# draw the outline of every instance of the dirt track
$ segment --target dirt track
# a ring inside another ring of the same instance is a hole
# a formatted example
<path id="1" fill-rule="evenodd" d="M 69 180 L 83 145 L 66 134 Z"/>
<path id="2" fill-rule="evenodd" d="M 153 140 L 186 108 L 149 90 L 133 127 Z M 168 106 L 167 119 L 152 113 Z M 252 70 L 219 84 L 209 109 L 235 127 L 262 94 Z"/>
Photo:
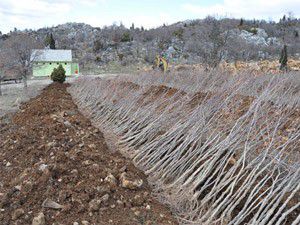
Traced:
<path id="1" fill-rule="evenodd" d="M 150 225 L 161 224 L 177 224 L 169 210 L 151 197 L 151 190 L 147 183 L 145 175 L 138 170 L 126 159 L 118 153 L 112 153 L 108 149 L 101 132 L 92 126 L 90 122 L 79 113 L 66 89 L 67 85 L 53 84 L 44 90 L 42 94 L 29 102 L 22 105 L 20 111 L 11 117 L 7 116 L 0 120 L 0 224 L 32 224 L 33 220 L 39 224 L 84 224 L 120 224 L 125 225 L 146 224 Z"/>

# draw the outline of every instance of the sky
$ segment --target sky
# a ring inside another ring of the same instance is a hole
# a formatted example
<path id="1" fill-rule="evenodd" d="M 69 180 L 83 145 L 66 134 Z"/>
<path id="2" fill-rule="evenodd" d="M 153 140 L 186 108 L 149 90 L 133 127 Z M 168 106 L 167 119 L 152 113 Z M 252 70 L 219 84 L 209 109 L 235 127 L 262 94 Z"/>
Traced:
<path id="1" fill-rule="evenodd" d="M 29 29 L 35 29 L 54 26 L 68 22 L 81 22 L 89 24 L 95 27 L 101 27 L 121 22 L 128 27 L 133 23 L 138 27 L 152 28 L 160 26 L 163 24 L 169 24 L 190 19 L 199 19 L 204 18 L 208 15 L 223 17 L 254 19 L 277 20 L 285 14 L 292 12 L 295 17 L 300 18 L 300 0 L 0 0 L 0 32 L 7 33 L 15 28 L 22 30 L 26 28 Z"/>

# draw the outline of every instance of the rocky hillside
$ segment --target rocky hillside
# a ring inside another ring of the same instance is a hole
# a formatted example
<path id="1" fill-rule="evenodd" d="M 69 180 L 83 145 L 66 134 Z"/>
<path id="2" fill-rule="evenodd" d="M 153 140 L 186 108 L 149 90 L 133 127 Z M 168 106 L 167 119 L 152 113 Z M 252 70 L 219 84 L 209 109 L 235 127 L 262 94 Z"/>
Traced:
<path id="1" fill-rule="evenodd" d="M 152 63 L 155 55 L 164 53 L 171 62 L 192 63 L 214 63 L 215 59 L 229 61 L 242 60 L 246 61 L 264 59 L 277 58 L 283 44 L 289 45 L 289 54 L 299 58 L 300 46 L 300 20 L 289 18 L 282 20 L 279 23 L 254 20 L 250 21 L 233 19 L 225 19 L 217 20 L 212 17 L 207 17 L 206 19 L 180 22 L 167 26 L 166 25 L 153 29 L 147 30 L 142 27 L 138 28 L 133 25 L 129 29 L 122 25 L 114 25 L 100 28 L 81 23 L 69 23 L 48 28 L 42 28 L 38 30 L 15 31 L 1 36 L 2 40 L 17 32 L 26 32 L 34 36 L 40 41 L 45 43 L 46 36 L 52 33 L 56 43 L 56 48 L 65 49 L 73 49 L 75 58 L 80 62 L 82 68 L 93 66 L 100 67 L 109 63 L 116 63 L 120 65 L 128 65 L 139 62 L 142 63 Z"/>

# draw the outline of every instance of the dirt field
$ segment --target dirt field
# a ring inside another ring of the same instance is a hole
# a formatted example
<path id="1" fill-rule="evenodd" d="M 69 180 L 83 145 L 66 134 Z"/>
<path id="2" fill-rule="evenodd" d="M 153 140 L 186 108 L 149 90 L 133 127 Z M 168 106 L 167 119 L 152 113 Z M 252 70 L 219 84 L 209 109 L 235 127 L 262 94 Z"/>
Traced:
<path id="1" fill-rule="evenodd" d="M 0 219 L 0 224 L 32 224 L 36 225 L 51 224 L 72 224 L 76 225 L 99 224 L 120 224 L 125 225 L 146 224 L 150 225 L 163 224 L 178 224 L 167 208 L 156 201 L 151 195 L 151 189 L 147 183 L 145 175 L 133 166 L 133 164 L 118 153 L 109 151 L 101 132 L 92 126 L 90 122 L 78 112 L 76 105 L 72 101 L 71 97 L 66 91 L 66 85 L 52 84 L 43 91 L 41 95 L 22 105 L 19 112 L 14 115 L 2 117 L 0 123 Z"/>

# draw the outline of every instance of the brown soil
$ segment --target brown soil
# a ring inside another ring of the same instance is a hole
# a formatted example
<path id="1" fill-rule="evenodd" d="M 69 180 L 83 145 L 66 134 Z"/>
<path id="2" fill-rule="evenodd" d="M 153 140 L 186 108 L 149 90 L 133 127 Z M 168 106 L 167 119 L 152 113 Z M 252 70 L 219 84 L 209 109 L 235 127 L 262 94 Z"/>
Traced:
<path id="1" fill-rule="evenodd" d="M 53 84 L 44 90 L 42 94 L 22 106 L 19 112 L 12 116 L 11 121 L 5 117 L 0 120 L 0 224 L 32 224 L 33 219 L 42 211 L 45 216 L 46 224 L 104 224 L 120 224 L 125 225 L 146 224 L 150 225 L 161 224 L 178 224 L 167 207 L 162 205 L 151 196 L 151 190 L 143 173 L 133 166 L 133 164 L 118 153 L 109 151 L 101 132 L 91 125 L 90 121 L 81 115 L 66 90 L 67 85 Z M 129 181 L 143 180 L 142 187 L 121 187 L 121 174 L 125 174 Z M 62 205 L 63 209 L 55 209 L 43 207 L 43 202 L 47 199 L 51 200 Z"/>

